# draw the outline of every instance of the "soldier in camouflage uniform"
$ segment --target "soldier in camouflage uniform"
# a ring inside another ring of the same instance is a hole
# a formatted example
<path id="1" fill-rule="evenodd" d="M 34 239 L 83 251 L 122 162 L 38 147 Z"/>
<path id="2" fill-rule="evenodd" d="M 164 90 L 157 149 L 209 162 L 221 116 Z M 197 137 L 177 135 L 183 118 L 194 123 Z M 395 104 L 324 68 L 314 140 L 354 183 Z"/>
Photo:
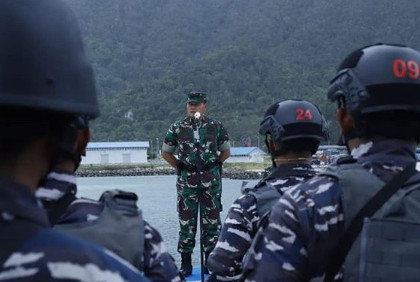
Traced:
<path id="1" fill-rule="evenodd" d="M 98 116 L 99 110 L 97 103 L 95 85 L 92 69 L 83 50 L 82 40 L 76 17 L 65 4 L 58 0 L 1 0 L 0 8 L 0 164 L 0 281 L 98 281 L 107 282 L 128 281 L 150 281 L 137 270 L 115 254 L 92 244 L 51 229 L 45 212 L 34 194 L 41 180 L 45 178 L 49 168 L 57 158 L 57 148 L 63 139 L 63 133 L 70 124 L 71 117 L 81 115 L 92 119 Z"/>
<path id="2" fill-rule="evenodd" d="M 228 134 L 220 122 L 206 116 L 207 102 L 206 93 L 188 93 L 187 108 L 188 116 L 181 120 L 175 121 L 170 127 L 166 135 L 162 150 L 162 157 L 178 171 L 177 185 L 179 219 L 180 227 L 178 247 L 182 259 L 181 270 L 185 276 L 189 276 L 192 270 L 191 257 L 195 243 L 195 239 L 197 228 L 198 205 L 201 207 L 203 230 L 202 236 L 204 251 L 207 258 L 217 241 L 221 226 L 220 213 L 222 209 L 221 200 L 222 189 L 221 184 L 221 165 L 230 155 L 230 148 Z M 178 149 L 178 159 L 172 154 Z"/>
<path id="3" fill-rule="evenodd" d="M 325 120 L 316 106 L 309 102 L 301 100 L 286 100 L 272 105 L 266 112 L 260 128 L 260 134 L 266 135 L 266 143 L 274 161 L 275 166 L 270 174 L 257 184 L 254 188 L 247 191 L 233 203 L 228 213 L 219 238 L 215 248 L 209 256 L 208 265 L 210 273 L 209 281 L 236 281 L 240 278 L 243 257 L 249 248 L 252 240 L 256 233 L 260 220 L 268 214 L 272 206 L 280 198 L 282 194 L 293 186 L 315 175 L 315 170 L 310 166 L 311 157 L 317 150 L 321 140 L 325 141 L 328 137 L 328 133 Z M 301 118 L 299 110 L 305 111 Z"/>
<path id="4" fill-rule="evenodd" d="M 77 190 L 76 179 L 74 173 L 81 161 L 81 156 L 85 153 L 87 144 L 90 139 L 90 133 L 87 120 L 79 117 L 72 122 L 72 126 L 66 130 L 65 141 L 61 143 L 54 166 L 35 194 L 42 202 L 52 225 L 59 230 L 65 233 L 77 236 L 106 248 L 114 252 L 131 263 L 153 281 L 182 281 L 183 278 L 178 269 L 173 258 L 167 251 L 164 243 L 158 231 L 137 214 L 137 196 L 133 193 L 118 191 L 106 191 L 113 194 L 114 201 L 100 201 L 76 197 Z M 126 209 L 126 213 L 118 213 L 104 206 L 119 206 L 114 209 L 122 208 Z M 75 233 L 73 229 L 88 228 L 93 226 L 88 233 Z M 105 236 L 99 233 L 109 229 L 114 230 Z M 119 217 L 115 220 L 109 219 L 105 222 L 104 217 L 113 218 L 117 213 Z M 115 247 L 115 240 L 118 240 L 118 247 Z M 132 206 L 132 213 L 128 212 Z M 103 193 L 102 199 L 107 196 Z M 124 199 L 124 203 L 120 200 Z"/>
<path id="5" fill-rule="evenodd" d="M 273 208 L 267 227 L 258 232 L 248 257 L 244 264 L 244 281 L 321 281 L 323 275 L 329 281 L 417 281 L 418 275 L 418 241 L 409 239 L 419 236 L 405 231 L 410 248 L 404 249 L 404 237 L 400 238 L 396 228 L 379 230 L 367 228 L 373 220 L 363 212 L 356 225 L 352 224 L 365 203 L 390 182 L 395 183 L 395 177 L 405 176 L 397 186 L 397 193 L 378 210 L 371 216 L 377 218 L 387 210 L 390 218 L 389 225 L 403 215 L 410 217 L 410 222 L 418 225 L 419 192 L 409 188 L 420 183 L 420 174 L 415 172 L 416 157 L 415 149 L 420 139 L 420 80 L 419 75 L 420 53 L 410 48 L 397 45 L 378 44 L 359 49 L 352 53 L 341 63 L 337 76 L 332 80 L 328 93 L 329 99 L 338 103 L 337 118 L 347 145 L 351 153 L 351 157 L 340 159 L 321 174 L 304 183 L 289 190 Z M 355 237 L 348 243 L 348 230 Z M 367 234 L 375 230 L 377 235 L 367 238 Z M 367 271 L 375 267 L 382 267 L 382 271 Z M 373 204 L 380 199 L 374 196 Z M 371 244 L 375 239 L 378 247 Z M 403 254 L 412 250 L 412 254 Z M 362 248 L 365 253 L 362 259 Z"/>

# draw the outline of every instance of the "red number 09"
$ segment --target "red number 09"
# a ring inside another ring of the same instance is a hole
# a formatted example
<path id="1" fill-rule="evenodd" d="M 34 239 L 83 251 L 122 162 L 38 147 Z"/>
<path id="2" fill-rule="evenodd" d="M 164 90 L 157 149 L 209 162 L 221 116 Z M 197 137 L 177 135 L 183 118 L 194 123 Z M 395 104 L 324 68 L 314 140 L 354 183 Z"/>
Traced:
<path id="1" fill-rule="evenodd" d="M 296 120 L 311 120 L 313 117 L 311 112 L 310 109 L 305 110 L 301 108 L 297 108 L 296 110 L 297 116 L 296 115 Z"/>
<path id="2" fill-rule="evenodd" d="M 396 77 L 401 78 L 408 76 L 411 79 L 418 79 L 420 74 L 419 64 L 415 61 L 409 60 L 411 61 L 405 62 L 404 60 L 400 59 L 396 59 L 393 63 L 393 72 Z"/>

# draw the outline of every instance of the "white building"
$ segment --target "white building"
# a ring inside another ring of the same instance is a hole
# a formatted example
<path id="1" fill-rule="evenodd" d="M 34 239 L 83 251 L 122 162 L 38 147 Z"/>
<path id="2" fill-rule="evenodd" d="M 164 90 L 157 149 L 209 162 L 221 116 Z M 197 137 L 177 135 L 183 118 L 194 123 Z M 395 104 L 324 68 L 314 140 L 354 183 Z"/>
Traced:
<path id="1" fill-rule="evenodd" d="M 262 163 L 264 160 L 264 158 L 267 154 L 262 150 L 257 147 L 231 147 L 230 149 L 231 155 L 226 161 L 226 162 L 231 163 Z"/>
<path id="2" fill-rule="evenodd" d="M 91 164 L 132 164 L 147 163 L 147 150 L 149 147 L 149 142 L 148 141 L 144 142 L 89 142 L 86 151 L 86 156 L 82 158 L 82 165 Z"/>

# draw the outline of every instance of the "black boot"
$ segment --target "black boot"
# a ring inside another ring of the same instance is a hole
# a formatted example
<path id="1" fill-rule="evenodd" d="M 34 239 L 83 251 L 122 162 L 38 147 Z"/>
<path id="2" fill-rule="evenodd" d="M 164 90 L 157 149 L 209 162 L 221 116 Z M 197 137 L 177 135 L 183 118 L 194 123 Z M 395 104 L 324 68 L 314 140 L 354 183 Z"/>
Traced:
<path id="1" fill-rule="evenodd" d="M 184 275 L 182 276 L 187 277 L 191 275 L 192 273 L 191 253 L 181 253 L 181 267 L 180 272 Z"/>

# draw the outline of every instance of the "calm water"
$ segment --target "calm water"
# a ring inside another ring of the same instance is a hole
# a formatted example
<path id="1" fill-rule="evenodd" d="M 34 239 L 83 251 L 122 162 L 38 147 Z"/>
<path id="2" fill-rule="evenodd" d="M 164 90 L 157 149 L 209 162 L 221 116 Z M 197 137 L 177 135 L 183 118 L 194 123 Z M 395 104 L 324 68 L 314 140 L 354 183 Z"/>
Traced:
<path id="1" fill-rule="evenodd" d="M 175 186 L 176 178 L 173 174 L 168 176 L 146 176 L 124 177 L 99 177 L 77 178 L 79 196 L 94 199 L 98 199 L 102 192 L 109 189 L 119 189 L 134 192 L 139 196 L 138 206 L 142 209 L 144 218 L 154 227 L 159 231 L 163 238 L 166 246 L 179 265 L 180 257 L 176 250 L 178 238 L 178 220 L 176 208 L 176 188 Z M 222 201 L 224 210 L 221 215 L 222 223 L 232 202 L 240 195 L 240 189 L 242 180 L 223 179 L 223 188 Z M 199 250 L 198 233 L 197 231 L 196 246 L 194 250 L 193 261 L 193 265 L 199 265 Z"/>

